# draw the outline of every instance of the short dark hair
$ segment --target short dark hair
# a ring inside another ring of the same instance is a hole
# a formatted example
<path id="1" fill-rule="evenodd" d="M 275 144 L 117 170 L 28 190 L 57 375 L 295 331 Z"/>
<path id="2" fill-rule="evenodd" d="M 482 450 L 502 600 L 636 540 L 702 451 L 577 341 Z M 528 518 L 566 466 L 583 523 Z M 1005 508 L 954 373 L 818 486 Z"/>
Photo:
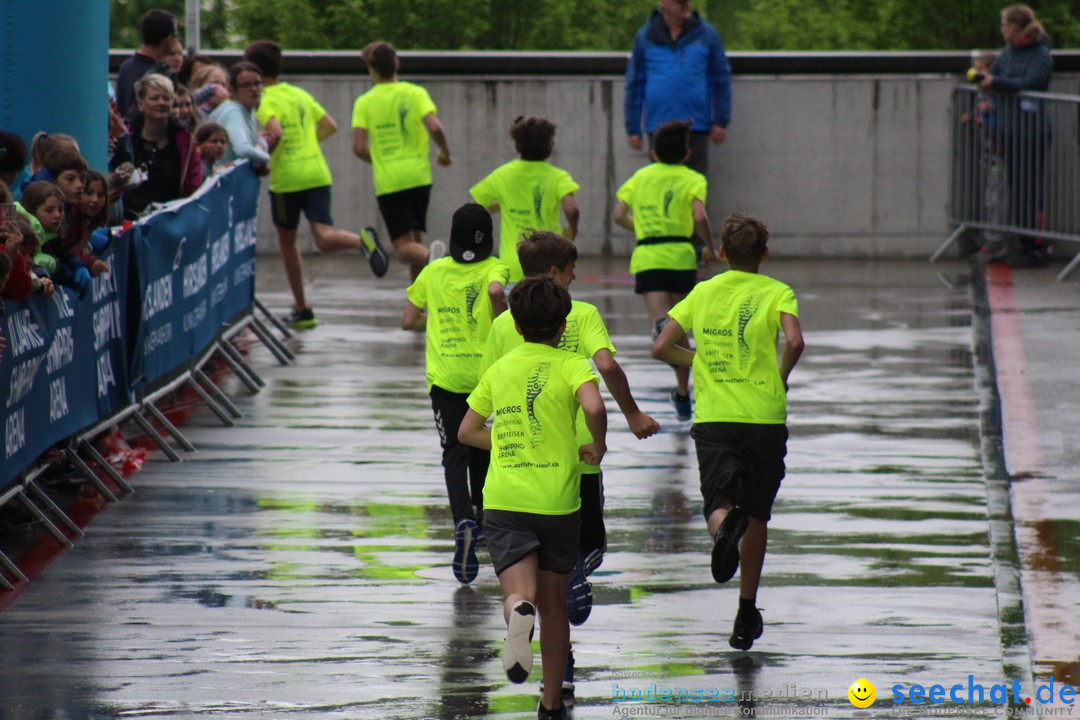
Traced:
<path id="1" fill-rule="evenodd" d="M 6 151 L 0 157 L 0 174 L 18 173 L 24 168 L 27 162 L 27 151 L 25 141 L 18 135 L 0 130 L 0 148 Z"/>
<path id="2" fill-rule="evenodd" d="M 232 65 L 229 70 L 228 80 L 230 88 L 236 88 L 237 79 L 242 72 L 251 72 L 261 76 L 263 74 L 259 66 L 249 61 L 241 61 Z"/>
<path id="3" fill-rule="evenodd" d="M 49 153 L 45 159 L 45 166 L 54 179 L 58 179 L 60 174 L 69 170 L 75 170 L 85 174 L 88 168 L 85 158 L 79 153 L 72 150 L 64 149 L 60 149 Z"/>
<path id="4" fill-rule="evenodd" d="M 254 42 L 248 46 L 244 53 L 244 59 L 257 66 L 264 77 L 276 78 L 280 76 L 282 69 L 282 52 L 280 47 L 276 42 L 267 39 Z"/>
<path id="5" fill-rule="evenodd" d="M 766 225 L 761 221 L 751 216 L 734 212 L 725 219 L 721 232 L 722 245 L 729 265 L 742 267 L 757 266 L 765 254 L 769 233 Z"/>
<path id="6" fill-rule="evenodd" d="M 226 129 L 218 123 L 213 121 L 206 121 L 198 126 L 195 132 L 195 139 L 197 144 L 201 144 L 209 140 L 210 136 L 216 132 L 219 132 L 227 135 Z"/>
<path id="7" fill-rule="evenodd" d="M 210 57 L 200 54 L 194 55 L 186 55 L 180 69 L 177 74 L 177 81 L 185 85 L 190 84 L 193 67 L 196 63 L 207 65 L 215 63 Z"/>
<path id="8" fill-rule="evenodd" d="M 362 56 L 367 66 L 375 71 L 381 78 L 386 79 L 392 78 L 397 73 L 397 53 L 393 45 L 386 41 L 376 40 L 363 47 Z"/>
<path id="9" fill-rule="evenodd" d="M 573 242 L 563 236 L 551 231 L 535 231 L 520 241 L 517 250 L 523 272 L 526 277 L 541 277 L 553 267 L 562 270 L 578 260 L 578 251 Z"/>
<path id="10" fill-rule="evenodd" d="M 513 318 L 520 327 L 525 342 L 549 342 L 558 338 L 562 324 L 571 310 L 571 299 L 567 290 L 551 278 L 525 278 L 516 284 L 509 297 L 509 307 Z"/>
<path id="11" fill-rule="evenodd" d="M 178 36 L 179 32 L 176 15 L 164 9 L 151 9 L 142 16 L 140 23 L 140 30 L 143 44 L 150 46 L 157 46 L 170 37 Z"/>
<path id="12" fill-rule="evenodd" d="M 653 148 L 660 162 L 668 164 L 679 164 L 683 163 L 689 151 L 689 137 L 691 125 L 690 121 L 669 121 L 659 126 L 654 133 Z"/>
<path id="13" fill-rule="evenodd" d="M 523 159 L 529 161 L 543 161 L 550 157 L 554 144 L 554 138 L 556 126 L 545 118 L 534 116 L 524 117 L 520 116 L 514 120 L 510 129 L 510 134 L 514 141 L 516 149 Z"/>

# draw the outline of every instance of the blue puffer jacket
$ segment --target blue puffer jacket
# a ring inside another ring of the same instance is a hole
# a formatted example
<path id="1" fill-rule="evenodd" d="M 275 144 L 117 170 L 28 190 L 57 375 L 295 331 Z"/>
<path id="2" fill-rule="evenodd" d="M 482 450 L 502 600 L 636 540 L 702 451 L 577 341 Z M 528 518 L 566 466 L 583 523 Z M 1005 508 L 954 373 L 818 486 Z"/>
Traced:
<path id="1" fill-rule="evenodd" d="M 1044 32 L 1037 41 L 1018 44 L 1012 43 L 1006 45 L 990 67 L 990 74 L 993 78 L 991 86 L 995 92 L 1013 93 L 1025 90 L 1044 91 L 1048 90 L 1052 68 L 1052 62 L 1049 38 Z"/>
<path id="2" fill-rule="evenodd" d="M 670 120 L 693 120 L 693 131 L 708 131 L 712 125 L 728 126 L 730 120 L 731 102 L 731 72 L 720 35 L 694 11 L 677 41 L 673 42 L 661 12 L 655 9 L 647 22 L 636 35 L 632 55 L 627 69 L 624 111 L 626 133 L 631 136 L 642 135 L 642 116 L 644 111 L 644 131 L 651 134 L 658 125 Z"/>

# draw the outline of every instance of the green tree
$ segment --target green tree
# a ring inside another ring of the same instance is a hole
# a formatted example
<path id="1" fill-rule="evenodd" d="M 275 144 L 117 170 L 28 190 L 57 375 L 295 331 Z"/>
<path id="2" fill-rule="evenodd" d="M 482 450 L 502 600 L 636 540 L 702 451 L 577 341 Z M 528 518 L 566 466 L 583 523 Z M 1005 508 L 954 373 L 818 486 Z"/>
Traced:
<path id="1" fill-rule="evenodd" d="M 139 23 L 144 13 L 152 9 L 163 9 L 174 13 L 178 18 L 182 36 L 185 25 L 185 16 L 186 4 L 184 0 L 111 0 L 110 9 L 110 47 L 115 48 L 137 48 L 141 46 Z M 228 47 L 230 42 L 230 21 L 231 11 L 228 0 L 201 0 L 200 43 L 202 48 L 218 49 Z"/>

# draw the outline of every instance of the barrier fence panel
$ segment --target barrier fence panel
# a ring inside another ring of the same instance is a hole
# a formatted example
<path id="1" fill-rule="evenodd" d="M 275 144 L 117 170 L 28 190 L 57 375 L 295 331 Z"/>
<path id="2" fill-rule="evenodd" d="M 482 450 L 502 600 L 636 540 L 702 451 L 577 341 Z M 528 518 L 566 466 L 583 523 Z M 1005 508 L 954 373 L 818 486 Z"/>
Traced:
<path id="1" fill-rule="evenodd" d="M 985 243 L 1004 243 L 1013 235 L 1052 243 L 1060 252 L 1077 253 L 1080 245 L 1080 96 L 1026 92 L 1010 96 L 981 93 L 973 86 L 961 86 L 953 91 L 950 118 L 950 221 L 958 229 L 930 259 L 935 260 L 967 231 L 981 231 Z M 1078 253 L 1057 277 L 1062 281 L 1080 262 Z"/>
<path id="2" fill-rule="evenodd" d="M 5 497 L 24 471 L 47 449 L 131 408 L 136 394 L 145 395 L 166 384 L 165 376 L 177 368 L 192 363 L 218 343 L 224 326 L 252 310 L 254 299 L 255 227 L 259 179 L 245 162 L 205 184 L 193 197 L 167 206 L 112 240 L 102 258 L 111 269 L 93 280 L 91 289 L 83 299 L 69 288 L 59 288 L 51 300 L 36 296 L 21 302 L 7 301 L 1 334 L 7 338 L 7 347 L 0 361 L 0 386 L 3 390 L 3 434 L 0 438 L 0 497 Z"/>

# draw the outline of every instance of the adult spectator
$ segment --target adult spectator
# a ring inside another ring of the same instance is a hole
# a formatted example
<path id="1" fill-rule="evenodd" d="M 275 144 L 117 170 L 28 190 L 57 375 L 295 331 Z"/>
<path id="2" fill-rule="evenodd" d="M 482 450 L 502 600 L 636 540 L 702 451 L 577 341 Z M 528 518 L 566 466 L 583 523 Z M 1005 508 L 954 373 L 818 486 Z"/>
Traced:
<path id="1" fill-rule="evenodd" d="M 116 98 L 120 113 L 126 117 L 135 104 L 134 83 L 163 61 L 172 48 L 179 34 L 176 17 L 169 11 L 154 8 L 144 14 L 140 22 L 142 46 L 127 60 L 120 67 L 116 83 Z"/>
<path id="2" fill-rule="evenodd" d="M 1009 190 L 1008 221 L 1029 229 L 1044 229 L 1045 153 L 1050 137 L 1049 119 L 1039 99 L 1011 97 L 996 103 L 997 125 L 1007 172 Z M 1005 45 L 978 86 L 983 90 L 1013 96 L 1024 91 L 1045 91 L 1049 88 L 1052 66 L 1050 39 L 1030 7 L 1021 3 L 1005 7 L 1000 13 L 1000 27 Z M 1013 266 L 1044 265 L 1047 259 L 1048 247 L 1043 237 L 1020 236 L 1008 259 Z"/>
<path id="3" fill-rule="evenodd" d="M 671 120 L 691 120 L 691 156 L 686 165 L 706 175 L 708 168 L 708 139 L 717 144 L 724 142 L 730 118 L 731 98 L 730 66 L 719 33 L 694 10 L 692 0 L 659 0 L 659 5 L 636 35 L 625 83 L 625 127 L 630 148 L 641 151 L 643 145 L 642 124 L 650 137 L 657 127 Z"/>
<path id="4" fill-rule="evenodd" d="M 241 61 L 230 67 L 229 80 L 230 98 L 218 106 L 210 115 L 209 119 L 220 124 L 227 132 L 229 143 L 221 162 L 226 163 L 245 158 L 264 168 L 270 163 L 270 157 L 267 141 L 261 134 L 254 114 L 260 103 L 262 97 L 263 85 L 259 67 L 247 61 Z"/>
<path id="5" fill-rule="evenodd" d="M 132 119 L 130 130 L 133 157 L 127 158 L 118 150 L 112 161 L 113 168 L 127 160 L 131 160 L 144 176 L 139 183 L 133 182 L 124 193 L 125 218 L 136 219 L 152 202 L 161 203 L 188 196 L 198 188 L 202 181 L 202 164 L 192 135 L 172 114 L 174 95 L 171 79 L 157 74 L 149 74 L 135 84 L 137 110 Z"/>

